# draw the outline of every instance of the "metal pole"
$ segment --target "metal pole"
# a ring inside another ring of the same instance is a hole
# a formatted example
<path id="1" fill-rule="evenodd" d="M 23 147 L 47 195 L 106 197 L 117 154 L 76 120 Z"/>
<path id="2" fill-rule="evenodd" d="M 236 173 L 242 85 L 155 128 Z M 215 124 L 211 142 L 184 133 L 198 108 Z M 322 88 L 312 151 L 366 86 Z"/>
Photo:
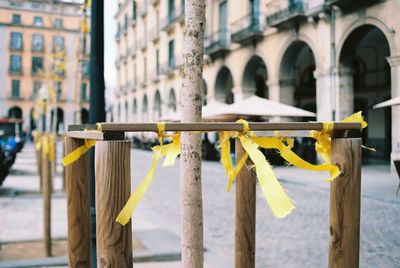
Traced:
<path id="1" fill-rule="evenodd" d="M 105 90 L 104 73 L 104 0 L 92 0 L 91 7 L 91 29 L 90 36 L 91 40 L 90 45 L 90 104 L 89 123 L 104 122 L 105 120 L 105 103 L 104 94 Z M 96 243 L 96 223 L 95 200 L 95 183 L 94 160 L 94 153 L 92 149 L 90 156 L 90 197 L 91 217 L 92 259 L 92 266 L 97 268 Z"/>

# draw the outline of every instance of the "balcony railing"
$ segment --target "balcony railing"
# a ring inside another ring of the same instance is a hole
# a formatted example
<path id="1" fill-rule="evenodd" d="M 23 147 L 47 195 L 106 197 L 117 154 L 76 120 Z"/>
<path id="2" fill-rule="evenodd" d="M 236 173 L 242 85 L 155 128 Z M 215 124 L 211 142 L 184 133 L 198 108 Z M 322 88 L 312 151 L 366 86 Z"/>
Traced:
<path id="1" fill-rule="evenodd" d="M 267 3 L 267 11 L 268 9 L 267 18 L 267 24 L 274 27 L 285 26 L 291 26 L 294 21 L 298 21 L 304 19 L 305 21 L 305 5 L 303 0 L 273 0 Z"/>
<path id="2" fill-rule="evenodd" d="M 183 21 L 184 17 L 184 11 L 185 7 L 183 3 L 182 5 L 177 6 L 174 8 L 174 12 L 168 14 L 162 21 L 162 30 L 166 31 L 170 31 L 173 27 L 172 27 L 176 21 L 180 21 L 179 22 Z"/>
<path id="3" fill-rule="evenodd" d="M 139 1 L 138 8 L 138 12 L 139 16 L 143 17 L 144 16 L 147 14 L 147 0 L 145 0 L 140 2 Z"/>
<path id="4" fill-rule="evenodd" d="M 155 83 L 159 81 L 160 80 L 160 76 L 161 72 L 160 67 L 158 68 L 156 68 L 150 72 L 149 77 L 151 81 Z"/>
<path id="5" fill-rule="evenodd" d="M 151 0 L 150 3 L 155 6 L 156 5 L 161 1 L 159 0 Z"/>
<path id="6" fill-rule="evenodd" d="M 219 56 L 220 54 L 224 54 L 229 51 L 230 37 L 230 33 L 226 30 L 220 30 L 206 37 L 205 42 L 204 49 L 205 47 L 205 53 L 213 57 L 215 56 Z"/>
<path id="7" fill-rule="evenodd" d="M 132 17 L 130 17 L 130 25 L 131 27 L 135 27 L 136 25 L 136 18 Z"/>
<path id="8" fill-rule="evenodd" d="M 137 40 L 137 48 L 141 50 L 145 50 L 147 46 L 147 41 L 145 38 L 141 40 Z"/>
<path id="9" fill-rule="evenodd" d="M 259 41 L 263 36 L 263 31 L 265 27 L 264 22 L 264 16 L 258 13 L 254 14 L 255 13 L 251 13 L 236 21 L 231 25 L 232 31 L 231 38 L 232 42 L 244 44 L 251 43 L 255 41 Z"/>
<path id="10" fill-rule="evenodd" d="M 156 27 L 153 27 L 151 31 L 150 31 L 148 36 L 149 42 L 155 42 L 159 40 L 160 34 L 160 27 L 158 26 L 154 26 Z"/>

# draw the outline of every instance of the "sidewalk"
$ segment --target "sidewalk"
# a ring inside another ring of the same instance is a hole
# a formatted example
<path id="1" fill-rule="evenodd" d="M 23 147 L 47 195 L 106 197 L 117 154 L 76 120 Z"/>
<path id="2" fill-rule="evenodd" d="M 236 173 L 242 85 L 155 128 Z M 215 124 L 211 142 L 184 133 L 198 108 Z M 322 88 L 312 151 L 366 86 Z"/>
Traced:
<path id="1" fill-rule="evenodd" d="M 42 196 L 39 192 L 39 179 L 36 169 L 36 161 L 34 157 L 34 148 L 32 144 L 26 144 L 22 152 L 18 154 L 17 159 L 9 175 L 4 182 L 0 190 L 0 267 L 26 267 L 35 265 L 35 262 L 28 262 L 29 264 L 20 263 L 12 261 L 8 262 L 1 258 L 1 246 L 5 247 L 8 244 L 15 244 L 23 242 L 41 241 L 43 238 L 43 203 Z M 172 233 L 162 229 L 160 226 L 148 227 L 155 225 L 149 223 L 146 219 L 142 218 L 134 221 L 135 238 L 146 248 L 134 252 L 135 267 L 180 267 L 179 262 L 173 261 L 180 258 L 180 242 L 179 237 Z M 62 168 L 60 163 L 58 163 L 56 176 L 54 178 L 54 191 L 51 202 L 51 232 L 53 240 L 66 240 L 67 236 L 67 219 L 66 196 L 62 189 L 62 180 L 61 176 Z M 37 263 L 47 263 L 47 265 L 61 263 L 67 264 L 67 258 L 65 257 L 57 257 L 46 260 L 42 259 Z M 57 162 L 61 162 L 61 156 L 58 152 Z M 172 260 L 167 262 L 159 262 L 164 260 Z"/>

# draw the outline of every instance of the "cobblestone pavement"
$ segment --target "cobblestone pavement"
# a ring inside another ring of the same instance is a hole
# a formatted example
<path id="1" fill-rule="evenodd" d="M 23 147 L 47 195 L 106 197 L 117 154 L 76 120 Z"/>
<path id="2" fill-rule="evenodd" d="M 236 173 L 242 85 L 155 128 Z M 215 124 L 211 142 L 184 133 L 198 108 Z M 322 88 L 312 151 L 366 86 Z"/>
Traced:
<path id="1" fill-rule="evenodd" d="M 309 172 L 293 168 L 281 168 L 277 167 L 276 170 L 289 194 L 296 202 L 296 209 L 287 218 L 279 220 L 274 218 L 270 210 L 258 191 L 257 206 L 256 237 L 256 257 L 257 267 L 327 267 L 328 249 L 328 217 L 329 195 L 328 186 L 321 182 L 327 175 Z M 394 196 L 398 181 L 395 176 L 391 175 L 386 171 L 376 171 L 376 168 L 365 168 L 363 176 L 364 185 L 362 189 L 361 238 L 360 267 L 399 267 L 400 259 L 400 200 Z M 205 264 L 209 267 L 233 267 L 234 253 L 234 189 L 229 193 L 225 192 L 226 180 L 222 166 L 217 162 L 204 162 L 202 170 L 203 175 L 204 229 L 206 253 L 205 258 Z M 159 168 L 156 173 L 155 180 L 137 209 L 134 219 L 143 217 L 147 219 L 148 227 L 155 226 L 162 226 L 180 235 L 180 225 L 179 163 L 172 168 Z M 132 175 L 134 188 L 145 175 L 150 164 L 151 152 L 132 150 Z"/>

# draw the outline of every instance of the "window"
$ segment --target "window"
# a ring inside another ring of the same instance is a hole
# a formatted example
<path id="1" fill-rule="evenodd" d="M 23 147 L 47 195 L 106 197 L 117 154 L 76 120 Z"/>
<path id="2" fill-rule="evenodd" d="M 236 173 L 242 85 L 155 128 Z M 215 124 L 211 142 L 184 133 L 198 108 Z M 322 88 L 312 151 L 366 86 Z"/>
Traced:
<path id="1" fill-rule="evenodd" d="M 43 25 L 43 18 L 40 16 L 35 16 L 34 18 L 33 25 L 37 27 L 42 27 Z"/>
<path id="2" fill-rule="evenodd" d="M 22 60 L 21 56 L 13 55 L 11 55 L 10 58 L 10 72 L 13 73 L 22 73 Z"/>
<path id="3" fill-rule="evenodd" d="M 86 101 L 87 99 L 87 85 L 86 83 L 82 83 L 81 86 L 81 99 L 82 101 Z"/>
<path id="4" fill-rule="evenodd" d="M 156 49 L 156 71 L 157 77 L 160 73 L 159 62 L 159 49 Z"/>
<path id="5" fill-rule="evenodd" d="M 172 22 L 174 20 L 175 14 L 174 0 L 169 0 L 168 3 L 168 22 Z"/>
<path id="6" fill-rule="evenodd" d="M 143 64 L 144 68 L 143 66 L 144 76 L 144 82 L 147 82 L 147 59 L 145 56 L 143 59 Z"/>
<path id="7" fill-rule="evenodd" d="M 12 80 L 11 83 L 11 97 L 14 98 L 20 98 L 20 80 Z"/>
<path id="8" fill-rule="evenodd" d="M 128 26 L 128 16 L 129 15 L 125 14 L 124 19 L 124 30 L 127 30 Z"/>
<path id="9" fill-rule="evenodd" d="M 82 72 L 84 76 L 88 77 L 89 75 L 89 62 L 86 60 L 84 60 L 82 66 Z"/>
<path id="10" fill-rule="evenodd" d="M 57 100 L 60 100 L 62 95 L 62 82 L 57 82 L 56 85 L 56 96 Z"/>
<path id="11" fill-rule="evenodd" d="M 41 71 L 43 71 L 43 58 L 41 57 L 32 57 L 32 74 L 37 74 Z"/>
<path id="12" fill-rule="evenodd" d="M 64 38 L 61 36 L 54 36 L 53 39 L 53 50 L 56 51 L 63 51 L 64 49 Z"/>
<path id="13" fill-rule="evenodd" d="M 169 41 L 168 46 L 168 65 L 169 67 L 173 67 L 175 65 L 174 52 L 174 40 L 170 40 L 172 41 Z"/>
<path id="14" fill-rule="evenodd" d="M 136 0 L 133 0 L 133 16 L 132 14 L 133 20 L 136 20 L 137 14 L 137 9 Z"/>
<path id="15" fill-rule="evenodd" d="M 22 50 L 23 46 L 22 39 L 22 33 L 18 32 L 11 32 L 10 47 L 13 50 Z"/>
<path id="16" fill-rule="evenodd" d="M 39 34 L 33 34 L 32 37 L 32 51 L 44 51 L 44 40 L 43 35 Z"/>
<path id="17" fill-rule="evenodd" d="M 12 14 L 12 24 L 17 24 L 17 25 L 21 24 L 21 15 L 19 14 Z"/>
<path id="18" fill-rule="evenodd" d="M 39 90 L 42 84 L 42 82 L 37 80 L 33 82 L 32 97 L 32 99 L 35 99 L 38 95 Z"/>
<path id="19" fill-rule="evenodd" d="M 63 20 L 60 18 L 55 18 L 53 22 L 53 24 L 54 28 L 59 29 L 63 28 Z"/>

